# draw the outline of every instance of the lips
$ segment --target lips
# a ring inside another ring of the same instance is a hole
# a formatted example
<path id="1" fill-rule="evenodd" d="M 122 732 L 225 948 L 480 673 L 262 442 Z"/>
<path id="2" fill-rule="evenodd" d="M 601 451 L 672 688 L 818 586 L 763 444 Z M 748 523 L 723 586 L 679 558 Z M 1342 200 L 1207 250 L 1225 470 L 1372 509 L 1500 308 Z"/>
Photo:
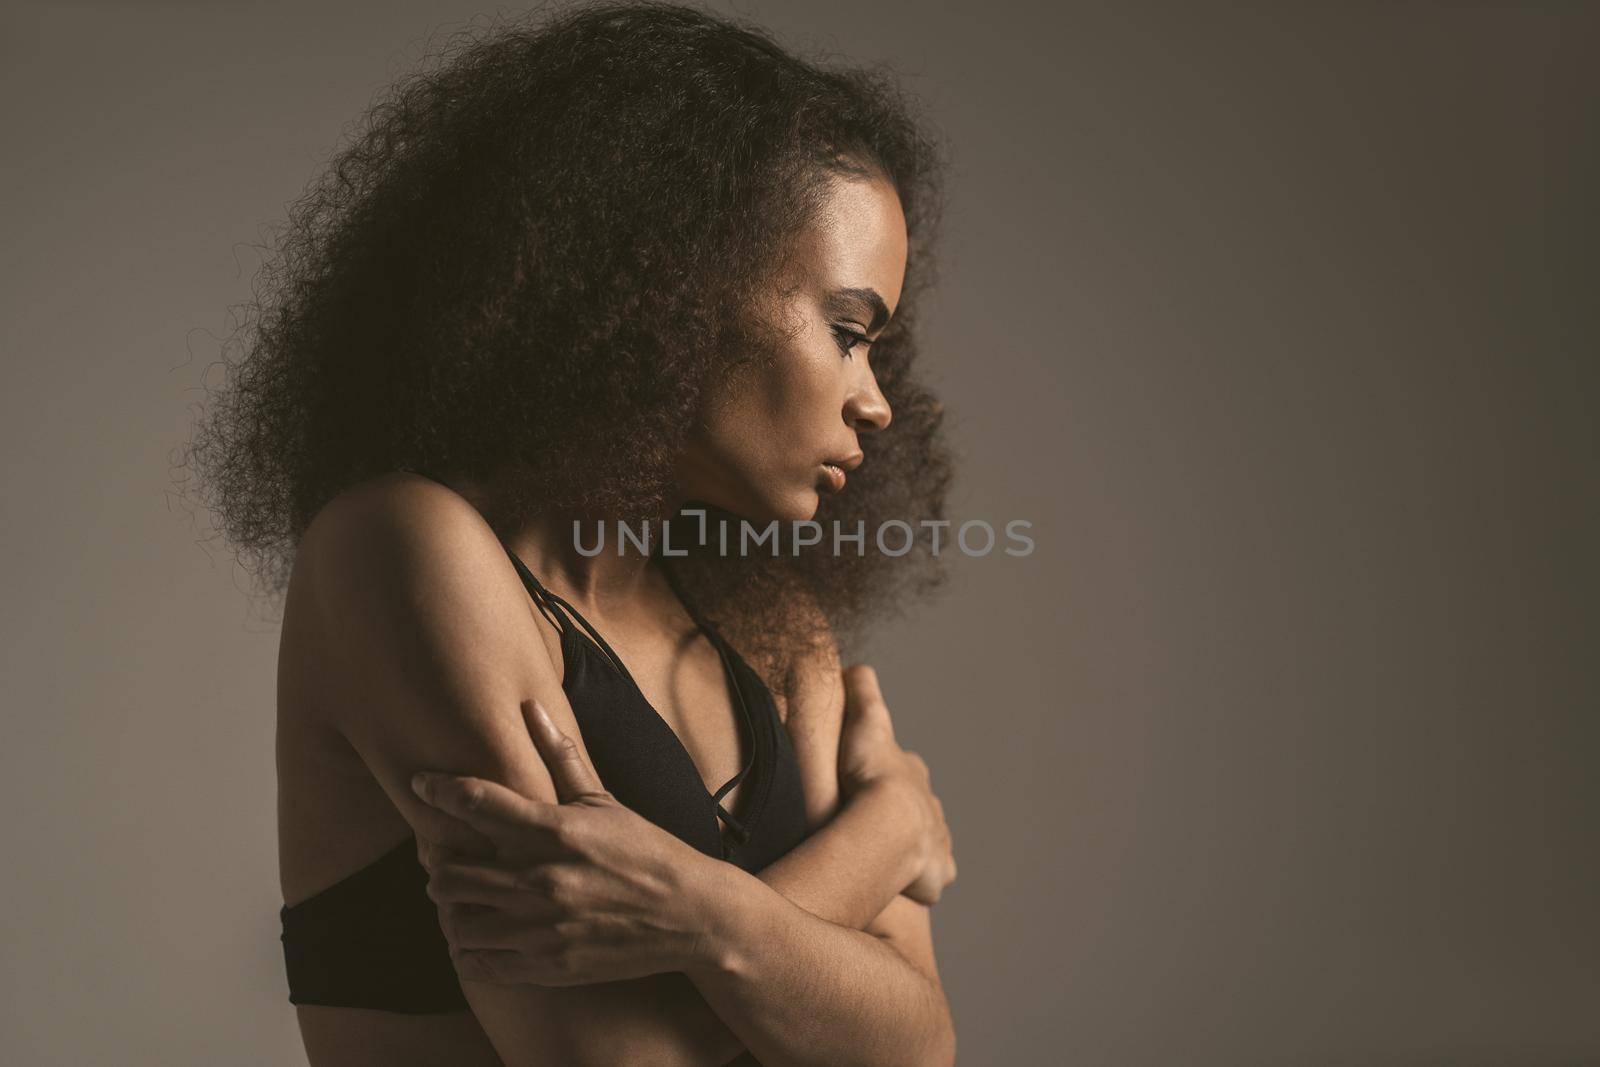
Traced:
<path id="1" fill-rule="evenodd" d="M 822 470 L 831 490 L 836 493 L 842 490 L 847 480 L 846 473 L 859 467 L 864 458 L 863 454 L 858 452 L 842 459 L 834 459 L 826 460 L 821 463 Z"/>

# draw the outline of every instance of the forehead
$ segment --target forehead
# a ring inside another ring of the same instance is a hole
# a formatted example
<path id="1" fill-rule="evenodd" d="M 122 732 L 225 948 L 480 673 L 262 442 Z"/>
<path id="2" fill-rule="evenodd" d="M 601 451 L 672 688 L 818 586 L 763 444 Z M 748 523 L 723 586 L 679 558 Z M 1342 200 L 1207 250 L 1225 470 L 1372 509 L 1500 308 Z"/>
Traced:
<path id="1" fill-rule="evenodd" d="M 858 179 L 834 176 L 814 227 L 800 243 L 799 250 L 813 279 L 824 288 L 845 287 L 875 288 L 891 310 L 896 307 L 903 282 L 907 255 L 906 225 L 899 199 L 891 184 L 882 178 Z"/>

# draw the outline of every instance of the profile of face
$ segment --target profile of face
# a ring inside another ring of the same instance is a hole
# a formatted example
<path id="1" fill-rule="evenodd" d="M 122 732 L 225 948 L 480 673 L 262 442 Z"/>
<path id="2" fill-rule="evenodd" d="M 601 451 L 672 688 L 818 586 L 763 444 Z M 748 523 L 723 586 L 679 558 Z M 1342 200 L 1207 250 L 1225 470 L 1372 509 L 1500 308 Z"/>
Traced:
<path id="1" fill-rule="evenodd" d="M 715 505 L 754 522 L 793 521 L 813 518 L 823 493 L 847 491 L 848 473 L 861 463 L 860 435 L 886 429 L 893 415 L 870 366 L 869 349 L 897 308 L 905 275 L 908 239 L 898 194 L 887 180 L 834 176 L 817 222 L 802 236 L 797 252 L 797 272 L 778 309 L 788 336 L 771 362 L 741 365 L 712 402 L 679 465 L 679 489 L 688 497 Z"/>

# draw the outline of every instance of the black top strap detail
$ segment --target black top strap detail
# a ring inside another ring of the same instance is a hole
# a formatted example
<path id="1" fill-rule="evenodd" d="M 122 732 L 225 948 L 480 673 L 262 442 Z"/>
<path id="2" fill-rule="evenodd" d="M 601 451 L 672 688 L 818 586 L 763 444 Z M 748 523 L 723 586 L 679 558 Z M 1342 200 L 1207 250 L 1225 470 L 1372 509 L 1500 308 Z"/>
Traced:
<path id="1" fill-rule="evenodd" d="M 751 769 L 753 760 L 749 760 L 742 769 L 712 794 L 712 799 L 720 804 L 721 800 L 725 796 L 745 778 Z M 725 811 L 723 815 L 732 821 Z"/>
<path id="2" fill-rule="evenodd" d="M 559 605 L 579 623 L 602 651 L 618 672 L 636 689 L 638 688 L 625 664 L 600 634 L 575 607 L 557 595 L 547 591 L 546 595 L 554 602 Z"/>
<path id="3" fill-rule="evenodd" d="M 574 620 L 582 626 L 618 672 L 637 688 L 628 670 L 619 657 L 606 641 L 578 610 L 563 598 L 543 586 L 509 546 L 504 546 L 531 592 L 537 590 L 536 599 L 558 607 L 563 620 L 559 624 L 564 631 L 569 627 L 566 618 Z M 549 616 L 549 610 L 544 603 L 540 606 Z"/>
<path id="4" fill-rule="evenodd" d="M 763 739 L 758 733 L 757 723 L 748 706 L 742 685 L 719 634 L 708 631 L 708 637 L 716 647 L 724 666 L 725 675 L 731 683 L 749 746 L 749 755 L 742 768 L 711 795 L 719 816 L 726 825 L 727 831 L 740 846 L 748 841 L 749 833 L 740 821 L 733 816 L 720 801 L 751 773 L 763 748 Z"/>
<path id="5" fill-rule="evenodd" d="M 553 609 L 550 602 L 552 596 L 511 549 L 506 545 L 506 550 L 536 605 L 539 609 L 561 632 L 566 633 L 571 626 L 565 613 Z"/>
<path id="6" fill-rule="evenodd" d="M 719 816 L 726 824 L 725 835 L 733 840 L 735 846 L 730 848 L 724 840 L 724 858 L 731 858 L 735 848 L 746 844 L 750 839 L 750 833 L 744 825 L 728 812 L 722 804 L 718 802 L 716 809 Z"/>
<path id="7" fill-rule="evenodd" d="M 758 734 L 757 724 L 746 703 L 743 686 L 728 653 L 726 642 L 717 626 L 701 614 L 695 605 L 693 598 L 688 595 L 672 566 L 664 561 L 660 564 L 669 584 L 691 618 L 717 649 L 727 676 L 731 680 L 750 746 L 750 757 L 740 771 L 714 793 L 712 798 L 722 819 L 728 824 L 729 831 L 741 844 L 748 840 L 749 833 L 721 804 L 722 798 L 742 781 L 754 767 L 762 742 Z"/>

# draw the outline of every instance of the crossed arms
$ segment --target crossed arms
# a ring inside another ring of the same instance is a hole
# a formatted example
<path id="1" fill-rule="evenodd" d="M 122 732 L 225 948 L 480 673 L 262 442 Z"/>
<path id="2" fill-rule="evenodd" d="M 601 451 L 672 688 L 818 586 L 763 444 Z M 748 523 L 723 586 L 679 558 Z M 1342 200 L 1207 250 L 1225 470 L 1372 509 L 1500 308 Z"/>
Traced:
<path id="1" fill-rule="evenodd" d="M 324 632 L 338 636 L 337 725 L 425 845 L 435 896 L 468 1002 L 506 1064 L 645 1062 L 693 1067 L 719 1067 L 748 1050 L 768 1066 L 948 1064 L 955 1041 L 934 961 L 927 907 L 901 891 L 932 898 L 954 872 L 938 844 L 942 823 L 919 761 L 898 748 L 870 672 L 853 671 L 849 704 L 835 657 L 803 663 L 788 688 L 788 719 L 815 833 L 756 877 L 703 855 L 613 802 L 607 807 L 551 658 L 530 634 L 527 598 L 497 538 L 470 505 L 441 486 L 391 483 L 346 494 L 323 510 L 301 542 L 300 557 Z M 426 804 L 410 785 L 417 771 L 447 772 L 448 776 Z M 510 877 L 490 904 L 484 879 Z M 549 720 L 524 719 L 523 703 L 544 708 Z"/>

